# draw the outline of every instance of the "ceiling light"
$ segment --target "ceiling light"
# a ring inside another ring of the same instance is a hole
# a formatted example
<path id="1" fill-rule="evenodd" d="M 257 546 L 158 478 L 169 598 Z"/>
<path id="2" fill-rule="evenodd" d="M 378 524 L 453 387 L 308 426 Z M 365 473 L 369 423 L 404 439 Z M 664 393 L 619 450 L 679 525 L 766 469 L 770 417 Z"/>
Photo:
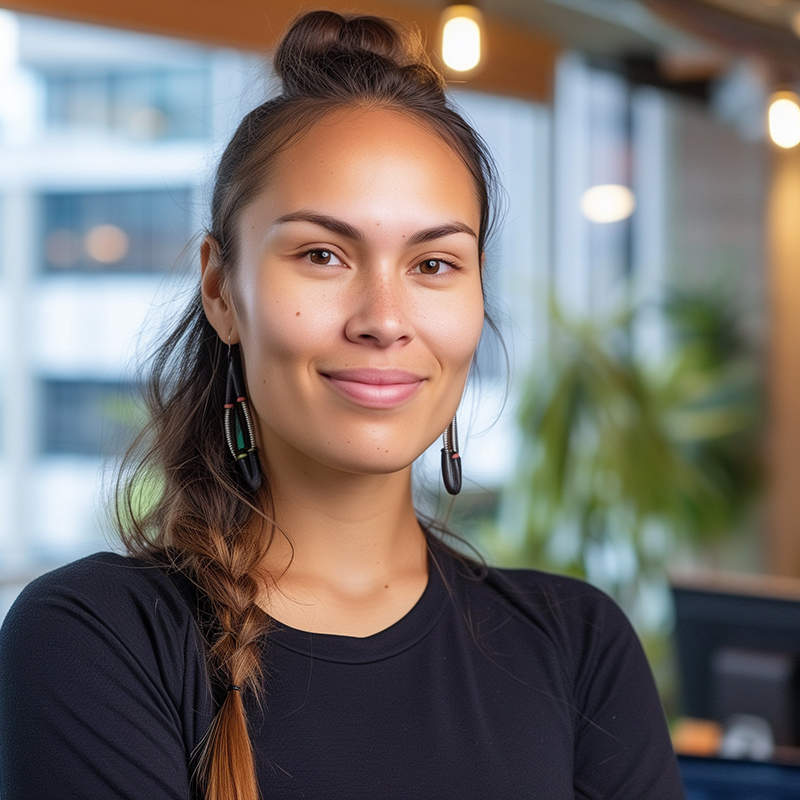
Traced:
<path id="1" fill-rule="evenodd" d="M 779 91 L 770 96 L 768 112 L 768 126 L 770 138 L 777 146 L 787 149 L 795 147 L 800 141 L 800 99 L 793 91 Z"/>
<path id="2" fill-rule="evenodd" d="M 483 20 L 481 12 L 474 5 L 464 4 L 448 6 L 442 13 L 442 57 L 445 63 L 450 69 L 460 72 L 467 72 L 474 69 L 479 65 L 482 56 Z"/>
<path id="3" fill-rule="evenodd" d="M 633 193 L 627 186 L 616 184 L 606 184 L 604 185 L 597 185 L 586 190 L 583 194 L 580 201 L 580 207 L 583 214 L 589 221 L 597 223 L 609 223 L 621 221 L 629 217 L 635 209 L 636 201 Z"/>

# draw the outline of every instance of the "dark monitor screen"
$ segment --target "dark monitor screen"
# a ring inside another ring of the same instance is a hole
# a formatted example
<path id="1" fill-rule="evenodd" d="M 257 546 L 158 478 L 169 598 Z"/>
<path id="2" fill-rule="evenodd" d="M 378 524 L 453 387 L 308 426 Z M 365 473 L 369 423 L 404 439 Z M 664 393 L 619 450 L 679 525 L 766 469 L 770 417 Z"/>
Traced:
<path id="1" fill-rule="evenodd" d="M 734 761 L 722 759 L 679 756 L 679 763 L 687 800 L 800 800 L 800 766 L 782 765 L 749 761 Z"/>
<path id="2" fill-rule="evenodd" d="M 782 730 L 776 737 L 777 744 L 800 744 L 800 694 L 797 681 L 800 662 L 800 582 L 788 579 L 729 576 L 709 578 L 672 578 L 676 618 L 675 635 L 680 676 L 681 710 L 686 716 L 725 722 L 729 712 L 760 715 Z"/>

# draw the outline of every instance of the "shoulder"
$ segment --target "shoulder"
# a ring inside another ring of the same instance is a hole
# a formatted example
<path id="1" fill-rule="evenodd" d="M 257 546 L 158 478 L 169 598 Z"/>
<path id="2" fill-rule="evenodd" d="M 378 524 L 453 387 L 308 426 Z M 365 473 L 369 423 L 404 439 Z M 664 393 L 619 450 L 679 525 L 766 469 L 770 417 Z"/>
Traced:
<path id="1" fill-rule="evenodd" d="M 165 568 L 139 559 L 110 552 L 99 552 L 50 571 L 32 581 L 23 590 L 11 610 L 55 602 L 68 599 L 85 605 L 87 609 L 102 610 L 104 606 L 111 606 L 118 612 L 127 605 L 133 605 L 146 613 L 150 606 L 155 607 L 157 601 L 163 601 L 181 610 L 181 593 Z"/>
<path id="2" fill-rule="evenodd" d="M 186 639 L 193 625 L 190 592 L 176 576 L 171 577 L 166 569 L 141 560 L 109 552 L 101 552 L 78 560 L 40 576 L 25 587 L 7 614 L 0 635 L 0 643 L 47 635 L 47 631 L 69 629 L 85 641 L 92 632 L 98 638 L 110 638 L 129 644 L 137 641 L 143 644 L 148 639 L 161 646 L 164 640 Z"/>
<path id="3" fill-rule="evenodd" d="M 627 624 L 627 618 L 613 599 L 600 589 L 579 578 L 532 569 L 485 567 L 466 561 L 455 566 L 459 583 L 467 594 L 487 602 L 505 605 L 520 617 L 540 623 L 556 624 L 560 626 L 583 628 L 587 626 Z"/>
<path id="4" fill-rule="evenodd" d="M 564 626 L 582 628 L 586 626 L 615 625 L 626 622 L 626 618 L 614 600 L 600 589 L 582 580 L 573 577 L 530 569 L 488 568 L 484 583 L 487 588 L 504 602 L 513 606 L 521 614 L 530 618 L 545 618 Z"/>
<path id="5" fill-rule="evenodd" d="M 10 610 L 0 632 L 0 770 L 14 797 L 121 797 L 189 797 L 186 767 L 191 753 L 205 733 L 213 715 L 213 700 L 205 666 L 203 642 L 190 605 L 166 569 L 111 553 L 98 553 L 48 573 L 28 584 Z M 47 764 L 46 769 L 31 770 L 30 764 Z"/>
<path id="6" fill-rule="evenodd" d="M 456 583 L 476 640 L 514 675 L 559 701 L 559 707 L 570 711 L 574 742 L 574 777 L 577 797 L 610 797 L 682 798 L 680 782 L 658 694 L 643 649 L 628 619 L 615 601 L 601 590 L 579 579 L 530 569 L 477 569 L 456 563 Z"/>
<path id="7" fill-rule="evenodd" d="M 540 644 L 547 642 L 565 663 L 583 669 L 596 662 L 608 648 L 621 647 L 634 650 L 640 647 L 637 637 L 626 615 L 612 598 L 597 587 L 576 578 L 530 569 L 511 569 L 490 567 L 483 570 L 457 564 L 455 569 L 461 596 L 470 609 L 470 617 L 474 619 L 492 619 L 494 625 L 513 623 L 516 636 Z M 531 634 L 525 638 L 525 629 Z"/>

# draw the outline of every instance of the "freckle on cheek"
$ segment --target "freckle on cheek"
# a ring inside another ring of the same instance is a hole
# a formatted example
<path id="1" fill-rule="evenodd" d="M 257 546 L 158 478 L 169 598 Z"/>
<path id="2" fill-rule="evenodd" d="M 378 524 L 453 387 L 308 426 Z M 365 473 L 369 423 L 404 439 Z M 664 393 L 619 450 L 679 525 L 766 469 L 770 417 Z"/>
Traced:
<path id="1" fill-rule="evenodd" d="M 299 310 L 297 313 L 296 311 L 296 315 L 297 317 L 301 316 L 301 312 Z"/>

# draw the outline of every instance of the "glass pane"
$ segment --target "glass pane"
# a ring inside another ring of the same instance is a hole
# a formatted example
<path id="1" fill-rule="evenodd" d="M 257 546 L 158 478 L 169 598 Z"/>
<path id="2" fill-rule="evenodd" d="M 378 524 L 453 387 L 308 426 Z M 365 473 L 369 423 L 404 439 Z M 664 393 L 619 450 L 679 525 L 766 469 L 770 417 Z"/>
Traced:
<path id="1" fill-rule="evenodd" d="M 46 124 L 51 128 L 60 130 L 93 128 L 136 140 L 179 139 L 203 139 L 208 137 L 210 129 L 210 71 L 205 68 L 190 68 L 121 70 L 104 70 L 100 72 L 42 72 L 46 111 Z"/>
<path id="2" fill-rule="evenodd" d="M 176 263 L 183 249 L 193 233 L 192 189 L 184 188 L 176 190 L 67 193 L 48 193 L 41 196 L 42 211 L 43 243 L 42 263 L 45 271 L 134 271 L 147 272 L 171 269 Z"/>
<path id="3" fill-rule="evenodd" d="M 138 391 L 135 384 L 92 381 L 44 380 L 41 387 L 42 411 L 42 453 L 48 455 L 72 455 L 93 456 L 110 455 L 123 452 L 135 434 L 135 428 L 142 420 L 142 411 L 137 402 Z"/>

